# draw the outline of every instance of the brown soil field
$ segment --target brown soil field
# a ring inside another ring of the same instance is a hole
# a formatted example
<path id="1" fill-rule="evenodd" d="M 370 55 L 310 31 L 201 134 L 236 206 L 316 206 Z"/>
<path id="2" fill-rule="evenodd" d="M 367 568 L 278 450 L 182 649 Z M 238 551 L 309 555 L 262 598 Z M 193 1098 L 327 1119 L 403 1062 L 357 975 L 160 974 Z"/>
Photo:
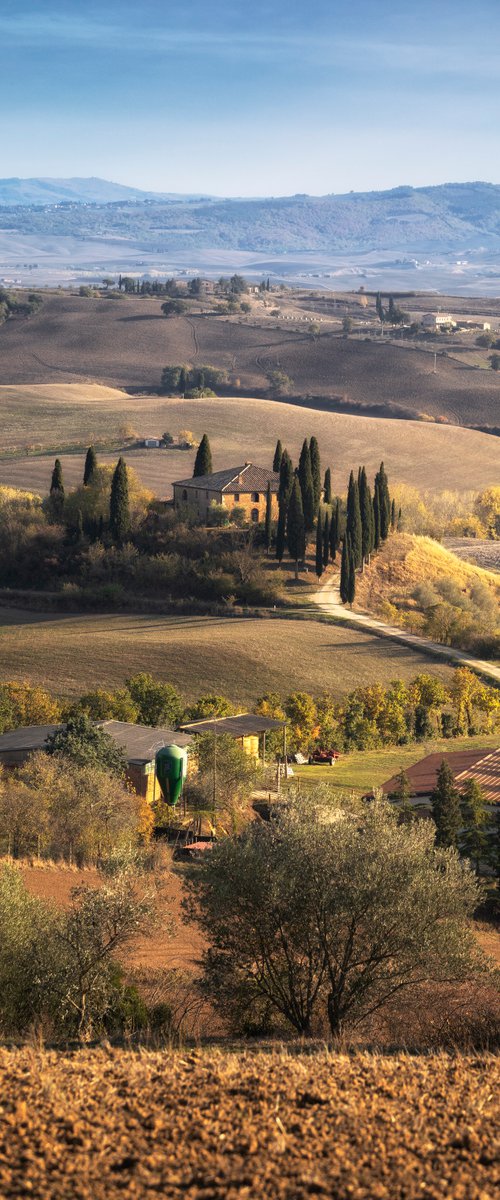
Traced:
<path id="1" fill-rule="evenodd" d="M 312 1195 L 354 1200 L 493 1200 L 499 1179 L 495 1145 L 498 1136 L 500 1067 L 493 1055 L 435 1055 L 417 1056 L 288 1052 L 271 1046 L 268 1053 L 207 1051 L 134 1052 L 117 1049 L 82 1050 L 71 1054 L 30 1050 L 0 1050 L 0 1189 L 4 1197 L 32 1196 L 40 1200 L 102 1200 L 158 1194 L 171 1200 L 182 1197 L 192 1200 L 305 1200 Z"/>
<path id="2" fill-rule="evenodd" d="M 180 617 L 148 615 L 49 615 L 4 609 L 0 611 L 0 660 L 2 677 L 40 684 L 62 696 L 78 695 L 90 687 L 120 687 L 129 675 L 145 670 L 174 684 L 188 701 L 206 693 L 223 693 L 236 703 L 247 705 L 269 690 L 287 695 L 291 690 L 305 690 L 317 694 L 326 689 L 340 696 L 357 686 L 399 678 L 408 680 L 420 672 L 431 670 L 445 680 L 451 679 L 452 668 L 419 651 L 346 626 L 312 620 L 257 618 Z"/>
<path id="3" fill-rule="evenodd" d="M 47 294 L 40 312 L 28 321 L 10 320 L 0 329 L 1 383 L 102 382 L 117 387 L 147 389 L 158 386 L 162 367 L 169 363 L 209 363 L 226 368 L 246 391 L 268 389 L 266 372 L 280 367 L 293 379 L 295 393 L 344 398 L 362 404 L 396 404 L 413 413 L 422 412 L 460 424 L 498 424 L 499 388 L 493 373 L 439 354 L 434 374 L 432 354 L 425 350 L 379 339 L 345 339 L 332 332 L 324 332 L 314 342 L 303 329 L 291 330 L 263 319 L 261 326 L 237 317 L 226 318 L 192 315 L 166 320 L 161 314 L 159 301 L 134 297 L 116 301 Z"/>
<path id="4" fill-rule="evenodd" d="M 96 440 L 115 438 L 128 426 L 141 437 L 190 429 L 199 440 L 205 431 L 210 437 L 215 470 L 249 461 L 264 466 L 271 463 L 278 437 L 285 443 L 296 462 L 305 436 L 317 436 L 324 466 L 332 467 L 334 489 L 344 492 L 350 469 L 363 462 L 372 476 L 384 459 L 390 480 L 429 490 L 479 491 L 500 479 L 500 438 L 459 427 L 324 412 L 286 403 L 240 397 L 196 400 L 180 400 L 155 397 L 131 397 L 122 392 L 89 384 L 87 388 L 76 386 L 0 388 L 0 445 L 4 447 L 36 445 L 52 448 L 48 457 L 0 458 L 0 483 L 47 493 L 55 453 L 74 442 L 85 446 Z M 186 451 L 136 450 L 125 452 L 126 461 L 137 470 L 145 484 L 161 496 L 171 495 L 171 482 L 192 475 L 194 454 Z M 81 482 L 84 454 L 60 454 L 67 486 Z M 99 455 L 102 462 L 116 462 L 116 453 Z"/>
<path id="5" fill-rule="evenodd" d="M 483 539 L 467 538 L 443 538 L 443 545 L 459 558 L 477 565 L 489 571 L 500 571 L 500 540 L 481 540 Z"/>

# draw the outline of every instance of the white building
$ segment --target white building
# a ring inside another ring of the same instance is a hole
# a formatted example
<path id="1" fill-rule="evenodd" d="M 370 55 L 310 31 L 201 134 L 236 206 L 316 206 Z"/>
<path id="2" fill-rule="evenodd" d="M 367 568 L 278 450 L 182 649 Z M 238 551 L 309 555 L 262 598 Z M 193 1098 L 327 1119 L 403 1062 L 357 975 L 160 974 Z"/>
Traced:
<path id="1" fill-rule="evenodd" d="M 449 329 L 456 328 L 456 323 L 451 314 L 447 313 L 438 312 L 436 313 L 426 313 L 422 319 L 421 324 L 424 329 L 436 331 L 444 329 Z"/>

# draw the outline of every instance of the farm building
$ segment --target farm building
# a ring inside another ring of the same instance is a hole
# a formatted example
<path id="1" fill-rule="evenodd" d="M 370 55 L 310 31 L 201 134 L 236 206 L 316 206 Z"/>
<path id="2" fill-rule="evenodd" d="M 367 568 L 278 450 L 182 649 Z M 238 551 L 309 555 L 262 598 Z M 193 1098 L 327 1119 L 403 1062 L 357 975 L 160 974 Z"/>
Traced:
<path id="1" fill-rule="evenodd" d="M 429 806 L 431 794 L 436 784 L 437 774 L 443 760 L 448 764 L 452 771 L 458 788 L 464 785 L 468 779 L 474 778 L 481 787 L 487 802 L 492 808 L 500 803 L 500 749 L 495 750 L 465 750 L 443 754 L 435 753 L 426 756 L 407 770 L 411 791 L 411 802 L 415 805 Z M 391 798 L 397 795 L 399 783 L 397 776 L 393 776 L 381 786 L 384 794 Z"/>
<path id="2" fill-rule="evenodd" d="M 240 742 L 247 753 L 256 759 L 261 758 L 265 763 L 266 755 L 266 734 L 281 729 L 283 733 L 283 752 L 286 756 L 286 723 L 280 720 L 253 714 L 240 714 L 235 716 L 220 718 L 211 718 L 183 724 L 180 728 L 191 735 L 209 733 L 217 735 L 228 734 Z"/>
<path id="3" fill-rule="evenodd" d="M 187 509 L 203 519 L 207 517 L 211 506 L 220 504 L 230 510 L 236 507 L 244 509 L 247 520 L 256 523 L 263 521 L 265 517 L 267 488 L 270 482 L 272 498 L 272 518 L 278 518 L 278 501 L 279 475 L 275 472 L 259 467 L 247 462 L 241 466 L 231 468 L 208 475 L 195 477 L 174 482 L 173 487 L 175 508 L 179 510 Z"/>
<path id="4" fill-rule="evenodd" d="M 119 748 L 124 752 L 127 762 L 127 777 L 137 793 L 152 802 L 160 797 L 161 792 L 156 775 L 156 752 L 166 745 L 174 745 L 180 748 L 188 747 L 192 740 L 189 734 L 174 731 L 168 728 L 157 728 L 112 720 L 95 723 L 112 737 Z M 58 725 L 42 725 L 19 728 L 0 735 L 0 764 L 11 769 L 22 765 L 31 753 L 43 749 L 47 738 L 64 726 Z"/>
<path id="5" fill-rule="evenodd" d="M 438 331 L 444 329 L 452 329 L 456 327 L 456 323 L 453 317 L 448 313 L 436 312 L 438 313 L 428 313 L 424 315 L 421 322 L 422 328 L 433 331 Z"/>

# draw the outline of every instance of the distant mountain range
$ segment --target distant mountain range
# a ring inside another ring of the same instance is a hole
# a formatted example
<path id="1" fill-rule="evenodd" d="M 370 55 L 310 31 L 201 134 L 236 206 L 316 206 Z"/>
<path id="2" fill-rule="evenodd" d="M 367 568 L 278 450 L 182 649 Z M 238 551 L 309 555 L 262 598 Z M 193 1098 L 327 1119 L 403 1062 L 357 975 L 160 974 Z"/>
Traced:
<path id="1" fill-rule="evenodd" d="M 218 199 L 201 195 L 185 196 L 147 192 L 98 179 L 0 180 L 0 229 L 27 234 L 106 239 L 116 237 L 133 240 L 146 251 L 233 250 L 282 255 L 306 252 L 320 254 L 364 253 L 372 251 L 412 254 L 451 252 L 459 257 L 475 251 L 496 252 L 500 247 L 500 185 L 479 182 L 446 184 L 422 188 L 401 187 L 386 191 L 321 196 L 296 195 L 291 197 L 252 199 Z"/>

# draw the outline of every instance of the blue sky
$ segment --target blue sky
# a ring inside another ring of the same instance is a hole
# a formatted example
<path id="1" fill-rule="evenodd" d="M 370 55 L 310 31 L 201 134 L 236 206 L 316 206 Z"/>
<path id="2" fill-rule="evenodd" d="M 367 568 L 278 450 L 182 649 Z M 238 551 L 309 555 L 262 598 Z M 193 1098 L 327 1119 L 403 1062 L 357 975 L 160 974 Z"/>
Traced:
<path id="1" fill-rule="evenodd" d="M 1 176 L 45 176 L 96 175 L 148 189 L 238 195 L 342 192 L 476 178 L 499 182 L 500 76 L 500 0 L 256 0 L 12 0 L 0 0 L 2 111 L 0 131 Z"/>

